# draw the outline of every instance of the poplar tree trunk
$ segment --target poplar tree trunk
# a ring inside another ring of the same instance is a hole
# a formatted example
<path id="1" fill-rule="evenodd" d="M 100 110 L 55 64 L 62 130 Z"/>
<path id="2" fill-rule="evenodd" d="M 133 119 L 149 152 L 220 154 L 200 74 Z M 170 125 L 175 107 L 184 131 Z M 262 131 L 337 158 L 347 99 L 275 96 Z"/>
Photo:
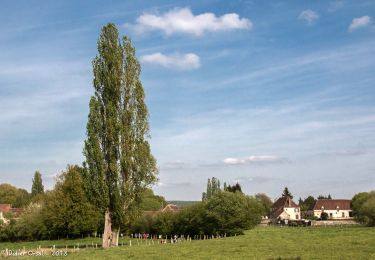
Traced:
<path id="1" fill-rule="evenodd" d="M 112 232 L 112 237 L 111 246 L 118 246 L 119 242 L 119 238 L 120 228 L 116 229 L 113 229 Z"/>
<path id="2" fill-rule="evenodd" d="M 112 224 L 111 217 L 109 209 L 107 209 L 105 213 L 105 222 L 103 236 L 103 240 L 102 245 L 103 243 L 103 248 L 108 248 L 112 246 L 118 246 L 119 240 L 119 238 L 120 228 L 117 229 L 112 227 Z"/>
<path id="3" fill-rule="evenodd" d="M 105 214 L 105 219 L 104 230 L 102 240 L 103 238 L 102 247 L 104 248 L 108 248 L 111 246 L 112 242 L 112 235 L 113 237 L 112 230 L 112 226 L 110 212 L 108 208 L 107 207 Z"/>

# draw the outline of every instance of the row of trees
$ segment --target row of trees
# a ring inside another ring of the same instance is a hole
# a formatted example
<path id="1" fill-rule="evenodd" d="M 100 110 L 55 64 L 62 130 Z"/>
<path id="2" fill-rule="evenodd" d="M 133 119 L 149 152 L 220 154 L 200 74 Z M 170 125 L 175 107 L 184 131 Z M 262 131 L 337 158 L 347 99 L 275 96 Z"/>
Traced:
<path id="1" fill-rule="evenodd" d="M 24 207 L 24 211 L 18 219 L 11 219 L 11 223 L 2 227 L 0 239 L 9 241 L 22 240 L 31 240 L 46 239 L 66 237 L 75 237 L 89 234 L 97 229 L 99 221 L 98 211 L 90 204 L 84 191 L 82 177 L 83 168 L 76 166 L 68 166 L 67 170 L 60 175 L 53 190 L 44 193 L 44 191 L 34 196 L 38 199 L 31 200 L 28 205 Z M 37 177 L 32 180 L 40 180 L 41 184 L 41 177 L 38 173 Z M 31 189 L 34 191 L 38 189 Z"/>
<path id="2" fill-rule="evenodd" d="M 263 205 L 254 198 L 239 192 L 234 193 L 225 191 L 215 193 L 210 199 L 185 208 L 178 212 L 164 212 L 154 215 L 144 215 L 135 222 L 131 229 L 135 233 L 146 233 L 167 235 L 180 234 L 188 235 L 192 236 L 196 235 L 227 234 L 227 235 L 242 234 L 244 230 L 250 229 L 259 223 L 264 210 Z"/>
<path id="3" fill-rule="evenodd" d="M 212 179 L 208 179 L 207 184 L 206 192 L 202 192 L 202 201 L 205 202 L 209 200 L 214 196 L 224 191 L 225 192 L 238 193 L 242 193 L 242 189 L 240 184 L 238 182 L 234 185 L 227 185 L 226 181 L 225 183 L 224 181 L 223 189 L 221 188 L 219 179 L 215 177 L 210 178 Z M 255 199 L 263 206 L 263 215 L 267 215 L 273 203 L 271 199 L 266 194 L 262 193 L 258 193 L 255 195 Z"/>
<path id="4" fill-rule="evenodd" d="M 221 188 L 220 181 L 218 178 L 214 177 L 210 178 L 212 179 L 208 179 L 207 184 L 206 192 L 203 192 L 202 195 L 202 201 L 204 201 L 208 200 L 212 197 L 217 193 L 221 191 L 236 192 L 242 192 L 242 190 L 240 184 L 238 183 L 232 186 L 230 185 L 228 186 L 226 182 L 224 182 L 223 189 Z"/>
<path id="5" fill-rule="evenodd" d="M 84 181 L 85 169 L 77 165 L 68 167 L 58 178 L 53 190 L 39 193 L 24 206 L 24 212 L 16 219 L 12 219 L 10 215 L 11 221 L 9 225 L 0 225 L 0 241 L 38 240 L 45 239 L 71 238 L 91 235 L 96 234 L 101 234 L 104 228 L 104 221 L 100 211 L 91 203 L 85 190 L 85 185 Z M 166 204 L 165 199 L 160 196 L 155 196 L 150 188 L 142 191 L 135 207 L 144 210 L 157 210 Z M 130 225 L 126 226 L 123 222 L 122 228 L 128 230 Z M 133 217 L 141 215 L 141 211 Z M 35 183 L 35 175 L 32 183 Z"/>
<path id="6" fill-rule="evenodd" d="M 205 201 L 210 199 L 217 193 L 221 191 L 220 182 L 220 181 L 218 178 L 214 177 L 210 178 L 212 179 L 208 179 L 207 184 L 206 192 L 203 192 L 202 195 L 202 201 Z M 226 185 L 224 182 L 224 186 Z"/>
<path id="7" fill-rule="evenodd" d="M 0 204 L 11 204 L 15 208 L 22 208 L 28 205 L 32 201 L 37 200 L 38 195 L 44 193 L 44 187 L 42 181 L 41 175 L 39 171 L 36 171 L 33 178 L 32 182 L 31 193 L 24 189 L 18 188 L 6 183 L 0 184 Z"/>

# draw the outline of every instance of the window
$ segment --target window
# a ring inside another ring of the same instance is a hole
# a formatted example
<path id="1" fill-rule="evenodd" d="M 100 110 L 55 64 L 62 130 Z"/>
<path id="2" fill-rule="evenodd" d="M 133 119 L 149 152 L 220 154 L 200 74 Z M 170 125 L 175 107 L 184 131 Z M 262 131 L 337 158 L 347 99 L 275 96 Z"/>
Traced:
<path id="1" fill-rule="evenodd" d="M 345 213 L 343 211 L 342 213 L 342 217 L 344 218 L 345 217 Z"/>
<path id="2" fill-rule="evenodd" d="M 296 219 L 299 219 L 299 215 L 296 215 Z"/>

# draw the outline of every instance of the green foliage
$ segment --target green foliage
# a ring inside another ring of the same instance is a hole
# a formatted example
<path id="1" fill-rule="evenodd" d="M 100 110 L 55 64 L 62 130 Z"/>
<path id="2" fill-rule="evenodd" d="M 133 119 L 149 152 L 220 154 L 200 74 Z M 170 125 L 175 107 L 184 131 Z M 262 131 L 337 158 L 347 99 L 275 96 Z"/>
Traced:
<path id="1" fill-rule="evenodd" d="M 202 203 L 197 203 L 193 205 L 185 208 L 179 212 L 176 216 L 175 233 L 180 234 L 191 235 L 189 236 L 208 234 L 209 230 L 206 220 L 206 204 Z"/>
<path id="2" fill-rule="evenodd" d="M 123 223 L 130 220 L 131 212 L 129 212 L 143 189 L 156 180 L 157 167 L 148 142 L 149 135 L 148 112 L 145 102 L 145 96 L 142 84 L 140 80 L 140 65 L 135 56 L 135 50 L 129 38 L 124 36 L 121 42 L 117 29 L 114 24 L 108 24 L 102 28 L 101 34 L 98 43 L 98 54 L 93 61 L 94 85 L 95 93 L 90 102 L 90 109 L 87 126 L 87 138 L 85 142 L 84 154 L 86 158 L 85 166 L 86 170 L 84 177 L 85 189 L 91 201 L 100 209 L 102 214 L 107 208 L 111 214 L 111 220 L 114 227 L 118 227 Z"/>
<path id="3" fill-rule="evenodd" d="M 208 179 L 207 184 L 206 192 L 203 192 L 202 195 L 202 201 L 204 201 L 208 200 L 217 193 L 221 191 L 220 185 L 220 181 L 218 178 L 214 177 L 210 178 L 212 179 Z"/>
<path id="4" fill-rule="evenodd" d="M 155 219 L 150 215 L 142 215 L 132 221 L 132 222 L 129 229 L 130 233 L 150 233 L 152 229 L 152 225 L 154 224 Z"/>
<path id="5" fill-rule="evenodd" d="M 289 187 L 285 187 L 282 194 L 282 197 L 291 197 L 289 198 L 293 199 L 293 197 L 288 188 Z"/>
<path id="6" fill-rule="evenodd" d="M 206 202 L 198 202 L 190 206 L 184 208 L 178 212 L 159 212 L 152 215 L 144 215 L 138 219 L 132 224 L 131 229 L 133 232 L 142 231 L 146 233 L 153 233 L 166 235 L 181 234 L 193 236 L 195 235 L 228 234 L 241 234 L 245 230 L 252 228 L 259 223 L 264 210 L 262 204 L 257 202 L 255 198 L 247 196 L 242 193 L 218 192 L 211 199 Z"/>
<path id="7" fill-rule="evenodd" d="M 323 195 L 320 195 L 316 198 L 320 200 L 323 199 L 332 199 L 331 195 L 329 193 L 327 196 Z"/>
<path id="8" fill-rule="evenodd" d="M 9 184 L 0 184 L 0 204 L 10 204 L 14 207 L 19 208 L 21 208 L 25 206 L 29 203 L 30 199 L 30 195 L 27 191 L 23 189 L 17 188 Z"/>
<path id="9" fill-rule="evenodd" d="M 306 197 L 303 201 L 300 197 L 299 201 L 299 205 L 301 209 L 301 211 L 305 212 L 306 211 L 310 209 L 312 209 L 315 204 L 316 201 L 314 197 L 313 196 L 310 196 Z"/>
<path id="10" fill-rule="evenodd" d="M 165 211 L 167 212 L 163 212 L 159 213 L 157 217 L 152 225 L 151 230 L 152 233 L 156 233 L 160 234 L 165 235 L 173 234 L 175 229 L 174 228 L 176 224 L 175 221 L 175 214 L 169 211 Z"/>
<path id="11" fill-rule="evenodd" d="M 322 212 L 320 218 L 322 220 L 328 220 L 329 216 L 328 213 L 324 212 Z"/>
<path id="12" fill-rule="evenodd" d="M 255 193 L 255 198 L 258 202 L 262 204 L 264 209 L 263 214 L 263 215 L 267 215 L 268 214 L 273 203 L 270 197 L 269 197 L 264 193 L 257 193 L 256 195 Z"/>
<path id="13" fill-rule="evenodd" d="M 360 210 L 359 214 L 363 216 L 364 216 L 364 223 L 365 223 L 369 226 L 375 226 L 375 192 L 371 192 L 369 195 L 368 199 L 364 202 Z"/>
<path id="14" fill-rule="evenodd" d="M 242 189 L 239 183 L 236 183 L 236 184 L 232 186 L 230 184 L 227 188 L 226 191 L 231 192 L 233 193 L 238 192 L 242 193 Z"/>
<path id="15" fill-rule="evenodd" d="M 20 217 L 14 224 L 14 230 L 16 230 L 15 238 L 18 240 L 39 240 L 47 238 L 47 228 L 44 223 L 44 217 L 42 213 L 42 208 L 40 204 L 31 203 L 25 210 Z"/>
<path id="16" fill-rule="evenodd" d="M 372 192 L 362 192 L 355 195 L 352 199 L 352 206 L 353 214 L 357 221 L 364 224 L 371 226 L 375 226 L 375 191 L 370 191 Z"/>
<path id="17" fill-rule="evenodd" d="M 138 206 L 140 210 L 147 211 L 154 211 L 159 210 L 164 207 L 168 203 L 164 200 L 166 199 L 162 196 L 158 196 L 153 193 L 152 189 L 147 188 L 141 193 L 140 197 L 140 201 Z"/>
<path id="18" fill-rule="evenodd" d="M 42 178 L 40 172 L 38 171 L 36 171 L 34 175 L 34 177 L 32 181 L 31 196 L 34 197 L 39 194 L 43 194 L 44 192 L 44 187 L 42 182 Z"/>
<path id="19" fill-rule="evenodd" d="M 83 169 L 78 166 L 68 166 L 67 171 L 62 174 L 57 182 L 53 191 L 46 194 L 45 204 L 42 209 L 42 214 L 45 219 L 45 223 L 50 237 L 61 237 L 69 236 L 76 237 L 89 234 L 97 230 L 99 219 L 98 211 L 89 203 L 83 188 L 82 175 Z"/>
<path id="20" fill-rule="evenodd" d="M 202 201 L 206 201 L 207 199 L 207 194 L 208 193 L 204 192 L 202 194 Z"/>
<path id="21" fill-rule="evenodd" d="M 240 193 L 223 192 L 215 195 L 212 199 L 208 201 L 206 206 L 207 214 L 207 218 L 206 223 L 209 227 L 210 233 L 231 234 L 239 234 L 248 229 L 253 227 L 260 222 L 262 214 L 264 210 L 262 205 L 253 198 Z"/>

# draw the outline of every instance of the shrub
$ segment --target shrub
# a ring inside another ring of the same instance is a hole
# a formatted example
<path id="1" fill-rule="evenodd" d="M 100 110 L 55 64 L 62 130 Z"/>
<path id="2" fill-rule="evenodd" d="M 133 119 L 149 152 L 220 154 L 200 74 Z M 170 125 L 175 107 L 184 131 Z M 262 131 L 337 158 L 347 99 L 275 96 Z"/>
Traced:
<path id="1" fill-rule="evenodd" d="M 326 212 L 322 212 L 321 215 L 320 219 L 321 217 L 321 220 L 328 220 L 328 214 Z"/>
<path id="2" fill-rule="evenodd" d="M 181 234 L 193 236 L 198 235 L 226 234 L 231 235 L 238 234 L 242 234 L 244 230 L 252 228 L 260 222 L 264 209 L 263 205 L 255 199 L 238 192 L 234 193 L 228 192 L 218 192 L 206 202 L 201 202 L 185 208 L 177 213 L 167 212 L 158 214 L 154 217 L 150 217 L 144 216 L 133 222 L 131 229 L 133 233 L 153 233 L 166 235 Z"/>
<path id="3" fill-rule="evenodd" d="M 262 214 L 264 210 L 262 205 L 253 198 L 240 193 L 222 192 L 217 194 L 207 202 L 206 209 L 207 218 L 206 221 L 206 225 L 210 234 L 217 234 L 215 233 L 224 234 L 242 234 L 244 230 L 249 229 L 253 227 L 260 222 Z"/>
<path id="4" fill-rule="evenodd" d="M 352 204 L 353 214 L 357 221 L 358 221 L 369 226 L 375 226 L 375 191 L 370 191 L 372 192 L 362 192 L 355 195 L 352 200 Z"/>

